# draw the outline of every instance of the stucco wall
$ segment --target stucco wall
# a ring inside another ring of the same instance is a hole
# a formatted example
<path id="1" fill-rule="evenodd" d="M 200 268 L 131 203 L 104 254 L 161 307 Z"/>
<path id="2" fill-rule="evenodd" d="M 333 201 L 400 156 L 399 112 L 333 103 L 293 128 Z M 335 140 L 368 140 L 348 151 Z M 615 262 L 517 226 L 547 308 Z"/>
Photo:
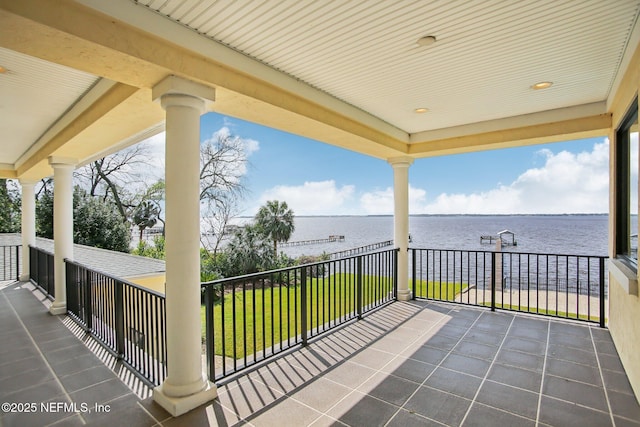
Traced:
<path id="1" fill-rule="evenodd" d="M 629 295 L 612 274 L 609 281 L 610 314 L 608 326 L 626 372 L 636 396 L 640 401 L 640 299 L 637 295 Z"/>
<path id="2" fill-rule="evenodd" d="M 146 288 L 160 293 L 165 294 L 165 287 L 166 277 L 164 273 L 163 274 L 150 276 L 127 278 L 128 281 Z"/>

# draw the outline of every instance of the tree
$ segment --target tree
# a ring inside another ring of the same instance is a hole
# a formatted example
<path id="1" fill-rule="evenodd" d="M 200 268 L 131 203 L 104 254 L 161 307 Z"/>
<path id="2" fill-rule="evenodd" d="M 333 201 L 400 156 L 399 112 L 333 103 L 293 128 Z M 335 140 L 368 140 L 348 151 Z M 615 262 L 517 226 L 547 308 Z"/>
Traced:
<path id="1" fill-rule="evenodd" d="M 263 233 L 254 225 L 247 225 L 236 232 L 225 250 L 229 265 L 228 271 L 226 271 L 226 276 L 242 275 L 268 269 L 272 265 L 273 257 L 272 250 Z"/>
<path id="2" fill-rule="evenodd" d="M 148 160 L 150 155 L 148 146 L 141 144 L 137 144 L 130 147 L 95 161 L 78 170 L 75 175 L 91 197 L 100 197 L 102 201 L 112 203 L 120 215 L 123 222 L 129 221 L 138 206 L 150 196 L 142 171 L 151 169 Z"/>
<path id="3" fill-rule="evenodd" d="M 145 194 L 144 199 L 148 201 L 154 205 L 157 211 L 157 220 L 162 223 L 162 236 L 165 237 L 165 222 L 162 216 L 162 202 L 164 198 L 165 190 L 165 183 L 164 179 L 160 179 L 148 187 Z"/>
<path id="4" fill-rule="evenodd" d="M 137 208 L 133 216 L 133 222 L 139 229 L 139 238 L 142 242 L 143 235 L 143 231 L 147 228 L 152 228 L 157 223 L 159 214 L 159 209 L 157 205 L 149 201 L 145 201 L 140 204 Z"/>
<path id="5" fill-rule="evenodd" d="M 242 139 L 221 130 L 215 134 L 213 138 L 205 141 L 201 144 L 200 155 L 200 200 L 223 204 L 229 200 L 228 193 L 242 195 L 246 190 L 242 182 L 242 178 L 246 170 L 247 154 L 245 143 Z"/>
<path id="6" fill-rule="evenodd" d="M 295 228 L 294 223 L 294 213 L 288 206 L 286 202 L 280 202 L 275 200 L 265 202 L 267 203 L 259 209 L 255 217 L 257 227 L 268 237 L 273 241 L 273 252 L 277 258 L 277 242 L 285 242 L 289 240 Z"/>
<path id="7" fill-rule="evenodd" d="M 202 245 L 207 249 L 213 259 L 217 256 L 223 240 L 228 237 L 228 226 L 231 219 L 239 214 L 238 201 L 244 196 L 246 189 L 242 179 L 246 171 L 248 162 L 247 158 L 250 151 L 248 142 L 237 136 L 231 135 L 227 128 L 222 128 L 209 139 L 201 143 L 200 162 L 200 188 L 201 214 L 208 233 L 201 241 Z"/>
<path id="8" fill-rule="evenodd" d="M 13 181 L 9 181 L 5 179 L 0 179 L 0 233 L 12 233 L 20 231 L 21 217 L 21 201 L 19 191 L 17 187 Z"/>
<path id="9" fill-rule="evenodd" d="M 213 207 L 210 206 L 211 200 L 207 200 L 203 202 L 201 210 L 203 224 L 206 228 L 206 232 L 201 237 L 201 244 L 214 258 L 218 253 L 223 241 L 229 234 L 229 227 L 231 220 L 239 213 L 237 198 L 233 193 L 222 195 L 223 202 L 215 202 Z"/>
<path id="10" fill-rule="evenodd" d="M 99 198 L 92 197 L 85 193 L 77 186 L 74 196 L 77 204 L 74 209 L 74 242 L 80 244 L 106 249 L 129 253 L 130 238 L 129 227 L 127 223 L 123 223 L 120 216 L 106 203 Z"/>
<path id="11" fill-rule="evenodd" d="M 165 240 L 164 236 L 155 236 L 153 240 L 153 244 L 149 244 L 148 242 L 141 240 L 139 242 L 137 248 L 133 249 L 132 254 L 142 256 L 158 259 L 165 260 Z"/>
<path id="12" fill-rule="evenodd" d="M 75 186 L 73 195 L 74 237 L 74 243 L 82 244 L 100 248 L 125 252 L 129 252 L 130 237 L 128 223 L 123 223 L 118 213 L 112 209 L 111 205 L 99 198 L 92 197 L 79 187 Z M 37 201 L 36 208 L 36 231 L 39 236 L 53 239 L 53 201 L 54 196 L 51 191 L 42 191 Z"/>
<path id="13" fill-rule="evenodd" d="M 53 191 L 43 186 L 39 192 L 36 202 L 36 234 L 41 237 L 53 239 L 53 201 L 54 203 Z"/>

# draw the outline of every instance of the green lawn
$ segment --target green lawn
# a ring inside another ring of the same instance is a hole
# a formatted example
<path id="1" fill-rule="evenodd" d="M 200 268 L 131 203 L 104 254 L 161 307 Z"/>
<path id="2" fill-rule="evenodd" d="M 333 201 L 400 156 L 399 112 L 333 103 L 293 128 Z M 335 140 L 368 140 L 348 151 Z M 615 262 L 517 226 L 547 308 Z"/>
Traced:
<path id="1" fill-rule="evenodd" d="M 233 358 L 234 340 L 235 335 L 236 358 L 240 358 L 273 346 L 279 347 L 280 342 L 289 339 L 294 343 L 294 337 L 301 334 L 301 289 L 300 284 L 287 286 L 283 285 L 267 286 L 263 289 L 259 286 L 254 290 L 247 287 L 244 292 L 237 288 L 234 297 L 230 294 L 225 295 L 224 302 L 218 301 L 214 306 L 215 354 L 223 355 L 222 325 L 223 311 L 225 327 L 224 354 Z M 357 315 L 356 293 L 356 275 L 347 273 L 340 273 L 321 278 L 312 278 L 307 280 L 307 312 L 310 317 L 307 324 L 307 330 L 334 320 L 351 318 Z M 390 297 L 393 286 L 392 280 L 387 277 L 363 275 L 363 306 L 374 304 Z M 451 299 L 467 285 L 453 284 L 442 286 L 442 294 Z M 440 297 L 440 287 L 428 290 L 430 297 Z M 203 325 L 205 324 L 205 307 L 202 305 L 201 314 Z M 234 324 L 236 329 L 234 334 L 233 328 Z"/>
<path id="2" fill-rule="evenodd" d="M 468 287 L 468 284 L 462 283 L 445 283 L 429 281 L 428 283 L 423 280 L 418 280 L 416 283 L 416 290 L 415 295 L 419 298 L 426 298 L 447 301 L 453 301 L 458 294 Z M 409 286 L 413 287 L 413 282 L 410 281 Z"/>
<path id="3" fill-rule="evenodd" d="M 292 339 L 301 333 L 301 322 L 302 298 L 300 285 L 276 285 L 272 287 L 249 289 L 236 289 L 235 295 L 226 294 L 223 305 L 220 301 L 214 305 L 215 354 L 223 355 L 223 342 L 221 338 L 223 313 L 225 330 L 224 353 L 229 357 L 233 357 L 234 339 L 237 359 L 248 355 L 279 344 L 283 340 Z M 335 319 L 353 317 L 356 312 L 356 279 L 354 274 L 338 274 L 319 279 L 313 278 L 307 280 L 307 312 L 309 317 L 307 325 L 308 329 L 324 324 Z M 363 276 L 363 301 L 365 305 L 382 300 L 392 291 L 392 283 L 389 278 L 374 276 Z M 205 320 L 205 309 L 203 305 L 201 312 L 203 324 Z M 233 334 L 234 323 L 236 330 Z M 246 343 L 244 339 L 246 333 Z"/>

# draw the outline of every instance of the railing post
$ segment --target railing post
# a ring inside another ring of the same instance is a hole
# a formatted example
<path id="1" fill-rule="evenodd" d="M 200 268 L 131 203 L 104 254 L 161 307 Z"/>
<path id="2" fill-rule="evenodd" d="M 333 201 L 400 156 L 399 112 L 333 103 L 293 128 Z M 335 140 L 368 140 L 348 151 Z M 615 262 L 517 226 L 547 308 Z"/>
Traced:
<path id="1" fill-rule="evenodd" d="M 302 345 L 305 346 L 307 345 L 308 335 L 307 331 L 308 327 L 307 306 L 307 268 L 303 267 L 301 270 L 301 314 L 300 312 L 301 320 L 301 335 Z"/>
<path id="2" fill-rule="evenodd" d="M 495 304 L 496 282 L 496 252 L 492 252 L 491 255 L 491 311 L 495 311 L 496 306 Z"/>
<path id="3" fill-rule="evenodd" d="M 356 294 L 357 314 L 358 320 L 362 319 L 363 298 L 362 279 L 362 256 L 358 256 L 356 259 Z"/>
<path id="4" fill-rule="evenodd" d="M 393 252 L 393 261 L 394 265 L 393 276 L 394 277 L 393 282 L 393 298 L 396 302 L 397 301 L 398 289 L 398 256 L 399 250 L 397 247 Z M 415 299 L 415 295 L 414 294 L 413 299 Z"/>
<path id="5" fill-rule="evenodd" d="M 85 281 L 84 286 L 84 293 L 85 299 L 84 303 L 85 307 L 84 308 L 86 329 L 88 332 L 93 329 L 92 320 L 93 315 L 92 310 L 92 294 L 91 273 L 89 269 L 86 269 Z M 81 285 L 82 288 L 82 282 Z"/>
<path id="6" fill-rule="evenodd" d="M 51 265 L 52 261 L 49 255 L 43 253 L 44 268 L 46 269 L 46 290 L 48 295 L 51 295 L 51 290 L 55 288 L 55 264 L 53 269 L 51 269 Z M 53 270 L 53 274 L 51 274 L 52 270 Z M 53 292 L 55 295 L 55 290 Z"/>
<path id="7" fill-rule="evenodd" d="M 46 261 L 47 275 L 47 281 L 48 287 L 46 292 L 54 298 L 55 298 L 55 267 L 54 258 L 53 254 L 47 254 L 43 254 Z"/>
<path id="8" fill-rule="evenodd" d="M 214 336 L 214 292 L 213 285 L 207 285 L 205 289 L 205 340 L 207 363 L 207 368 L 209 380 L 214 381 L 215 379 L 215 364 L 214 359 L 215 355 Z"/>
<path id="9" fill-rule="evenodd" d="M 75 289 L 72 288 L 73 284 L 76 279 L 76 275 L 72 270 L 73 266 L 69 263 L 66 257 L 63 261 L 63 265 L 65 270 L 65 286 L 67 298 L 67 312 L 72 313 L 82 319 L 81 313 L 79 311 L 80 303 L 79 296 L 76 294 Z"/>
<path id="10" fill-rule="evenodd" d="M 605 325 L 605 276 L 605 258 L 601 257 L 599 261 L 599 290 L 600 298 L 599 296 L 600 313 L 599 326 L 604 329 Z"/>
<path id="11" fill-rule="evenodd" d="M 51 270 L 49 267 L 49 255 L 39 251 L 38 260 L 38 269 L 40 274 L 44 269 L 44 277 L 39 276 L 38 284 L 42 288 L 46 290 L 47 295 L 51 295 L 50 288 L 50 281 L 52 280 L 51 275 Z"/>
<path id="12" fill-rule="evenodd" d="M 123 289 L 124 285 L 122 281 L 117 280 L 115 283 L 115 317 L 116 351 L 118 358 L 122 359 L 124 355 L 124 343 L 125 339 L 124 330 L 124 302 Z"/>
<path id="13" fill-rule="evenodd" d="M 415 249 L 407 249 L 412 251 L 412 299 L 415 300 L 416 298 L 417 282 L 416 278 L 417 274 L 416 264 L 417 258 L 417 250 Z"/>
<path id="14" fill-rule="evenodd" d="M 15 248 L 16 258 L 16 281 L 19 281 L 20 279 L 20 264 L 21 266 L 20 259 L 20 246 L 16 246 Z"/>
<path id="15" fill-rule="evenodd" d="M 34 282 L 34 278 L 36 278 L 35 282 L 37 283 L 37 273 L 34 272 L 34 266 L 37 266 L 37 253 L 33 248 L 32 246 L 29 246 L 30 255 L 29 260 L 29 273 L 30 281 Z"/>

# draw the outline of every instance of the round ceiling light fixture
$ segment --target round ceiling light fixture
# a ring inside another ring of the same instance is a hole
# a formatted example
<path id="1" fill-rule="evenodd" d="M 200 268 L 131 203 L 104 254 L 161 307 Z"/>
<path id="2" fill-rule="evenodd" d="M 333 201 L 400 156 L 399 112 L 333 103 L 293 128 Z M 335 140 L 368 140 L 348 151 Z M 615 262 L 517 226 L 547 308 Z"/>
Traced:
<path id="1" fill-rule="evenodd" d="M 414 112 L 419 114 L 428 112 L 430 110 L 427 108 L 422 107 L 420 108 L 416 108 L 414 111 Z"/>
<path id="2" fill-rule="evenodd" d="M 0 74 L 3 74 L 7 72 L 8 70 L 4 67 L 0 65 Z"/>
<path id="3" fill-rule="evenodd" d="M 539 82 L 532 85 L 531 88 L 531 89 L 536 90 L 546 89 L 552 86 L 553 84 L 553 82 L 547 81 L 542 81 L 544 82 Z"/>
<path id="4" fill-rule="evenodd" d="M 420 46 L 422 47 L 426 47 L 431 45 L 435 43 L 436 41 L 436 37 L 434 36 L 428 35 L 430 36 L 425 36 L 418 39 L 416 43 Z"/>

